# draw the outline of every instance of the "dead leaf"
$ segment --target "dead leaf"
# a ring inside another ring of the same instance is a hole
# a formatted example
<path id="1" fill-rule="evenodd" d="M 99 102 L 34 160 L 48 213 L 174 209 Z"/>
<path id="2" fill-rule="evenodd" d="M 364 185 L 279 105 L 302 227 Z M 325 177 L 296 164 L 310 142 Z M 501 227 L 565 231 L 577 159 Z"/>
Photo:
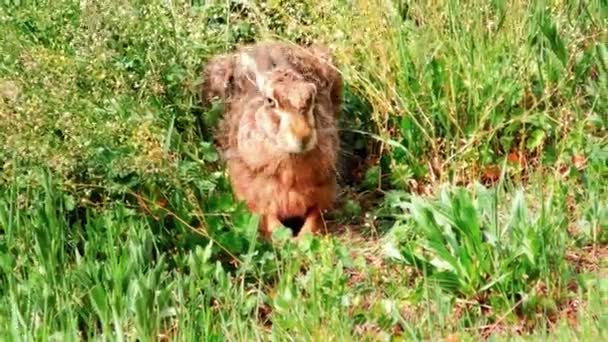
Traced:
<path id="1" fill-rule="evenodd" d="M 512 164 L 519 163 L 521 167 L 525 166 L 525 156 L 521 154 L 522 153 L 516 150 L 509 153 L 507 158 L 509 163 L 514 163 Z"/>
<path id="2" fill-rule="evenodd" d="M 572 161 L 573 165 L 578 169 L 576 170 L 582 170 L 585 166 L 586 163 L 586 159 L 584 155 L 578 154 L 574 154 L 572 157 Z"/>
<path id="3" fill-rule="evenodd" d="M 431 169 L 436 177 L 439 178 L 441 178 L 442 172 L 442 163 L 439 157 L 438 156 L 434 156 L 430 161 Z"/>
<path id="4" fill-rule="evenodd" d="M 487 182 L 496 182 L 500 177 L 500 169 L 498 166 L 492 165 L 494 166 L 489 166 L 485 168 L 482 175 L 482 179 Z"/>
<path id="5" fill-rule="evenodd" d="M 4 100 L 8 101 L 13 102 L 17 100 L 21 92 L 19 86 L 15 82 L 8 80 L 0 80 L 0 100 Z"/>
<path id="6" fill-rule="evenodd" d="M 393 336 L 400 336 L 402 335 L 404 330 L 403 329 L 400 324 L 395 324 L 392 330 Z"/>
<path id="7" fill-rule="evenodd" d="M 526 89 L 519 103 L 519 105 L 523 108 L 527 110 L 532 108 L 537 105 L 538 100 L 537 98 L 531 89 Z"/>
<path id="8" fill-rule="evenodd" d="M 567 229 L 567 232 L 572 236 L 577 236 L 579 234 L 579 230 L 577 226 L 574 224 L 570 224 Z"/>
<path id="9" fill-rule="evenodd" d="M 445 342 L 458 342 L 459 340 L 457 336 L 458 335 L 453 334 L 448 335 L 445 339 Z"/>
<path id="10" fill-rule="evenodd" d="M 167 206 L 168 202 L 165 198 L 162 198 L 157 201 L 157 205 L 162 208 L 165 208 Z"/>
<path id="11" fill-rule="evenodd" d="M 564 164 L 559 165 L 558 170 L 559 176 L 563 179 L 567 178 L 570 172 L 570 169 L 566 163 L 562 163 Z"/>

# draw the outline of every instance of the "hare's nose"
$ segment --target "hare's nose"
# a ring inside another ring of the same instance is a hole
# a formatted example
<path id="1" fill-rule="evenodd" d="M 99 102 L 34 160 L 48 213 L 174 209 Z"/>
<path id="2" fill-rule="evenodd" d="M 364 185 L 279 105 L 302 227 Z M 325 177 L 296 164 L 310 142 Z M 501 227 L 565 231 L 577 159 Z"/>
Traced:
<path id="1" fill-rule="evenodd" d="M 292 124 L 292 130 L 294 134 L 298 137 L 300 141 L 305 141 L 306 139 L 310 139 L 310 138 L 312 134 L 312 130 L 310 126 L 302 119 L 299 119 L 293 123 Z"/>
<path id="2" fill-rule="evenodd" d="M 307 134 L 309 135 L 302 136 L 301 139 L 301 149 L 305 149 L 307 145 L 308 145 L 312 138 L 312 134 Z"/>

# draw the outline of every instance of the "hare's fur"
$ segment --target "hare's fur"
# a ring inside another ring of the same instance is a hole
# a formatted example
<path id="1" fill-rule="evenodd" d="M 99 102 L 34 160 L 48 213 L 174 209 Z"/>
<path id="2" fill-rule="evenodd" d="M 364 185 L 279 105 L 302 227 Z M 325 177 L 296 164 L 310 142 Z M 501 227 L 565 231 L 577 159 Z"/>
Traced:
<path id="1" fill-rule="evenodd" d="M 217 130 L 218 145 L 227 162 L 229 175 L 236 198 L 246 202 L 250 210 L 262 215 L 262 232 L 267 235 L 282 222 L 293 217 L 300 217 L 305 221 L 301 231 L 318 232 L 322 225 L 321 212 L 332 207 L 336 196 L 336 165 L 339 146 L 337 120 L 342 101 L 342 78 L 331 60 L 330 54 L 322 47 L 307 48 L 278 42 L 267 42 L 241 47 L 235 53 L 216 56 L 207 63 L 204 74 L 203 97 L 206 102 L 215 98 L 225 102 L 225 114 Z"/>

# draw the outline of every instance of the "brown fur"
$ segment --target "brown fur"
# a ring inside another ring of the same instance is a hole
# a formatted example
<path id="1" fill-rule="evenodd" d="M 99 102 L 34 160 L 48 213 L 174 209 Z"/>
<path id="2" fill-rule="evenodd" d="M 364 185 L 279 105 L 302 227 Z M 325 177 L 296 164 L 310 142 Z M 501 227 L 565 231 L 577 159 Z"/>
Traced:
<path id="1" fill-rule="evenodd" d="M 321 223 L 320 211 L 332 208 L 336 195 L 336 162 L 339 146 L 336 123 L 341 104 L 342 79 L 327 55 L 319 54 L 320 49 L 307 49 L 282 43 L 272 42 L 242 48 L 234 54 L 212 59 L 205 72 L 204 98 L 218 97 L 226 102 L 226 112 L 217 132 L 219 145 L 227 161 L 228 171 L 235 195 L 239 199 L 246 202 L 250 210 L 263 215 L 262 232 L 268 235 L 282 220 L 296 216 L 307 219 L 302 230 L 317 231 Z M 306 138 L 316 129 L 317 145 L 309 151 L 302 153 L 287 153 L 280 149 L 274 136 L 263 129 L 263 122 L 272 126 L 280 121 L 273 112 L 273 108 L 265 105 L 266 97 L 261 89 L 255 86 L 255 80 L 262 72 L 267 75 L 271 93 L 279 109 L 291 115 L 291 132 L 300 138 Z M 239 64 L 238 53 L 250 53 L 256 63 L 258 70 L 253 71 Z M 305 119 L 307 111 L 312 105 L 315 125 L 311 127 Z"/>
<path id="2" fill-rule="evenodd" d="M 252 73 L 238 64 L 237 56 L 242 53 L 248 53 L 255 59 L 261 71 L 270 70 L 278 66 L 291 68 L 299 73 L 307 80 L 314 83 L 318 89 L 323 89 L 330 97 L 333 115 L 339 115 L 342 103 L 343 81 L 328 48 L 319 44 L 308 47 L 304 47 L 288 43 L 273 41 L 241 46 L 235 52 L 212 57 L 208 62 L 203 74 L 204 83 L 202 87 L 204 99 L 216 98 L 227 102 L 236 94 L 252 91 L 251 85 L 246 79 L 252 77 Z"/>

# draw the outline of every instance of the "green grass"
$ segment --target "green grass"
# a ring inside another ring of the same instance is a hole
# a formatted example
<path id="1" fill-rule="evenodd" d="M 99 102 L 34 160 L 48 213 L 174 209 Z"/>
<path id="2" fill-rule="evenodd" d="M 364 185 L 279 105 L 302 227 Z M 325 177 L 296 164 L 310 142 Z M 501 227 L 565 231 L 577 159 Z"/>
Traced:
<path id="1" fill-rule="evenodd" d="M 253 8 L 230 2 L 138 1 L 77 2 L 73 1 L 3 2 L 0 6 L 0 307 L 1 340 L 445 340 L 600 340 L 608 338 L 608 139 L 606 133 L 608 103 L 608 4 L 604 1 L 451 1 L 432 2 L 326 1 L 271 1 Z M 292 242 L 287 231 L 279 232 L 275 246 L 257 240 L 257 219 L 234 199 L 211 135 L 218 110 L 199 106 L 200 75 L 206 59 L 240 44 L 270 37 L 304 43 L 319 39 L 332 47 L 346 83 L 341 128 L 343 143 L 340 205 L 326 218 L 334 234 Z"/>

